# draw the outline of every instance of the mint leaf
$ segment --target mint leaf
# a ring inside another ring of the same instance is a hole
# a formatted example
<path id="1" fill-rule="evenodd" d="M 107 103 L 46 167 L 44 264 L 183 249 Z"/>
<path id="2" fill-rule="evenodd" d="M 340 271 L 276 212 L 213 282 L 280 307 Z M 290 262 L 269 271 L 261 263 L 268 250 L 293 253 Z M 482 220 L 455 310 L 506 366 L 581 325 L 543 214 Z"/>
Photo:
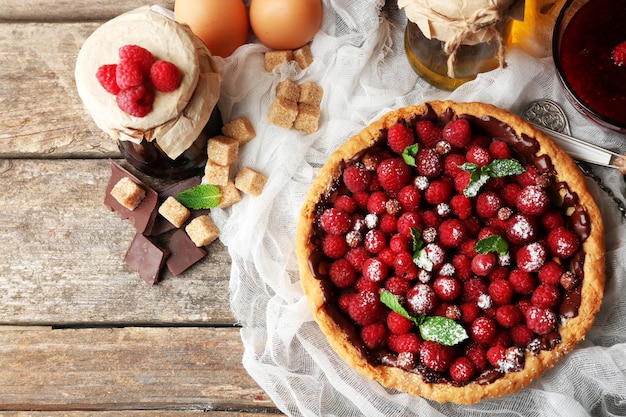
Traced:
<path id="1" fill-rule="evenodd" d="M 380 301 L 386 306 L 398 314 L 410 320 L 418 327 L 424 318 L 421 316 L 415 316 L 408 312 L 400 303 L 398 299 L 394 294 L 387 290 L 383 290 L 380 294 Z"/>
<path id="2" fill-rule="evenodd" d="M 474 171 L 471 176 L 469 184 L 464 188 L 463 192 L 465 196 L 469 198 L 477 196 L 482 186 L 486 184 L 490 178 L 489 175 L 482 174 L 480 171 Z"/>
<path id="3" fill-rule="evenodd" d="M 413 258 L 413 262 L 419 267 L 429 272 L 432 272 L 434 264 L 424 249 L 420 249 L 414 254 Z"/>
<path id="4" fill-rule="evenodd" d="M 410 145 L 405 148 L 402 154 L 402 156 L 406 164 L 410 166 L 416 167 L 416 156 L 418 152 L 419 147 L 418 142 L 414 144 Z"/>
<path id="5" fill-rule="evenodd" d="M 474 163 L 466 162 L 459 166 L 458 166 L 461 170 L 472 173 L 478 170 L 480 166 Z"/>
<path id="6" fill-rule="evenodd" d="M 201 209 L 205 209 L 217 207 L 219 204 L 222 196 L 220 188 L 217 186 L 209 184 L 201 184 L 177 194 L 176 199 L 182 204 L 188 208 L 196 210 Z"/>
<path id="7" fill-rule="evenodd" d="M 421 238 L 421 234 L 418 230 L 414 228 L 410 228 L 410 232 L 412 239 L 412 248 L 414 253 L 415 253 L 423 248 L 424 244 L 424 242 Z"/>
<path id="8" fill-rule="evenodd" d="M 518 162 L 514 160 L 510 159 L 496 159 L 482 169 L 484 172 L 488 173 L 489 176 L 493 178 L 500 178 L 512 175 L 517 175 L 523 173 L 524 169 L 522 165 Z"/>
<path id="9" fill-rule="evenodd" d="M 419 326 L 420 333 L 423 339 L 437 342 L 443 345 L 449 346 L 453 346 L 467 339 L 468 337 L 467 333 L 463 327 L 458 323 L 445 317 L 435 316 L 427 316 Z"/>
<path id="10" fill-rule="evenodd" d="M 499 235 L 493 235 L 488 237 L 481 239 L 476 243 L 475 247 L 475 251 L 482 254 L 486 254 L 490 252 L 496 252 L 503 255 L 508 253 L 508 242 Z"/>

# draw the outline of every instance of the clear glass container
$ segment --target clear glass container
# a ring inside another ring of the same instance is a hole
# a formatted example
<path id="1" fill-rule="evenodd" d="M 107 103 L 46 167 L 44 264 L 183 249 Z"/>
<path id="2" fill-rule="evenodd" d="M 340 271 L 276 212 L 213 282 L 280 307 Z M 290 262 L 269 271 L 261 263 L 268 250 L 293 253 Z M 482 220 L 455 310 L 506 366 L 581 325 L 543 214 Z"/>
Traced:
<path id="1" fill-rule="evenodd" d="M 498 40 L 494 38 L 488 42 L 479 43 L 475 45 L 460 45 L 456 55 L 456 63 L 454 67 L 454 77 L 448 77 L 448 55 L 444 50 L 444 42 L 434 38 L 430 39 L 426 37 L 415 23 L 408 21 L 405 32 L 405 49 L 408 60 L 412 68 L 419 76 L 430 84 L 438 88 L 451 91 L 463 84 L 476 78 L 479 73 L 490 71 L 500 66 L 499 55 L 500 46 Z M 503 27 L 501 35 L 503 40 L 508 39 L 512 20 L 510 18 Z"/>

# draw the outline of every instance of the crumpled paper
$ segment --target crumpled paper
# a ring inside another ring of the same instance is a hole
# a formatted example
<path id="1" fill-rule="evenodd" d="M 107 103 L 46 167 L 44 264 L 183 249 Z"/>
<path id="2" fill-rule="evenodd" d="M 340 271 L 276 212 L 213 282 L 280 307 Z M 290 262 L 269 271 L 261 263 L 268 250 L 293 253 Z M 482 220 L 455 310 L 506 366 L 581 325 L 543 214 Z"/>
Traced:
<path id="1" fill-rule="evenodd" d="M 231 208 L 211 210 L 231 257 L 230 300 L 233 312 L 241 327 L 241 336 L 244 347 L 243 365 L 285 415 L 295 416 L 485 416 L 626 416 L 626 289 L 626 228 L 615 204 L 590 180 L 589 185 L 601 208 L 607 232 L 607 284 L 602 307 L 587 338 L 553 368 L 520 392 L 503 398 L 486 400 L 472 406 L 440 404 L 379 386 L 345 364 L 331 348 L 310 313 L 300 285 L 295 250 L 296 222 L 308 188 L 328 156 L 341 144 L 373 120 L 392 109 L 429 100 L 484 101 L 519 113 L 532 99 L 549 98 L 563 105 L 574 135 L 623 154 L 626 150 L 624 136 L 601 128 L 584 118 L 569 104 L 558 81 L 551 58 L 535 59 L 516 46 L 507 52 L 508 67 L 483 74 L 452 92 L 437 90 L 419 79 L 410 68 L 403 49 L 403 32 L 407 20 L 392 1 L 370 0 L 324 0 L 324 22 L 311 47 L 315 62 L 303 72 L 293 63 L 282 64 L 271 73 L 264 72 L 263 46 L 255 43 L 243 46 L 230 57 L 219 61 L 223 78 L 220 108 L 225 121 L 244 115 L 252 121 L 258 136 L 240 148 L 239 165 L 254 168 L 269 177 L 261 197 L 246 196 Z M 277 83 L 287 78 L 297 81 L 317 81 L 324 89 L 320 130 L 311 135 L 270 125 L 267 114 Z M 609 188 L 623 201 L 624 179 L 615 169 L 593 168 Z"/>

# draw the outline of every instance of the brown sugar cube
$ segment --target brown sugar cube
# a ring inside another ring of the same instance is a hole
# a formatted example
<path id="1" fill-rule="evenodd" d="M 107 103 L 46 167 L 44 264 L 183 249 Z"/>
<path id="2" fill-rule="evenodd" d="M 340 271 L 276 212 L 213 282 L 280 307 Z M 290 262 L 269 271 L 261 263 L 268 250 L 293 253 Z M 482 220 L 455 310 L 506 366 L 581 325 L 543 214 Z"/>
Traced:
<path id="1" fill-rule="evenodd" d="M 321 103 L 323 95 L 323 91 L 322 87 L 313 82 L 305 82 L 300 85 L 300 93 L 299 97 L 298 102 L 310 104 L 310 105 L 319 107 Z"/>
<path id="2" fill-rule="evenodd" d="M 257 196 L 261 194 L 265 185 L 267 181 L 267 177 L 249 168 L 245 167 L 237 174 L 235 180 L 235 184 L 236 188 L 247 194 Z"/>
<path id="3" fill-rule="evenodd" d="M 298 130 L 310 133 L 316 132 L 319 128 L 320 108 L 315 106 L 310 105 L 306 103 L 298 103 L 298 114 L 294 122 L 294 127 Z"/>
<path id="4" fill-rule="evenodd" d="M 240 191 L 236 188 L 235 184 L 231 179 L 226 186 L 221 186 L 220 189 L 222 195 L 218 207 L 221 208 L 227 208 L 240 201 L 242 197 Z"/>
<path id="5" fill-rule="evenodd" d="M 233 120 L 229 122 L 222 127 L 222 132 L 225 136 L 236 139 L 241 144 L 248 142 L 256 136 L 256 133 L 249 119 L 244 117 L 240 117 Z"/>
<path id="6" fill-rule="evenodd" d="M 159 214 L 160 214 L 177 228 L 180 228 L 190 216 L 190 211 L 174 197 L 170 196 L 162 203 L 158 210 Z"/>
<path id="7" fill-rule="evenodd" d="M 309 44 L 307 44 L 300 48 L 293 51 L 294 58 L 296 62 L 297 62 L 301 69 L 306 69 L 313 61 L 313 56 L 311 52 Z"/>
<path id="8" fill-rule="evenodd" d="M 225 136 L 215 136 L 217 137 L 210 138 L 207 143 L 207 151 L 209 160 L 221 166 L 228 166 L 237 161 L 238 153 L 239 143 L 236 139 Z"/>
<path id="9" fill-rule="evenodd" d="M 300 94 L 300 86 L 291 80 L 287 79 L 278 84 L 276 88 L 276 97 L 280 97 L 292 101 L 297 102 L 299 98 Z"/>
<path id="10" fill-rule="evenodd" d="M 276 97 L 270 106 L 268 117 L 270 122 L 275 125 L 288 129 L 292 127 L 295 119 L 298 113 L 298 107 L 296 102 L 280 97 Z"/>
<path id="11" fill-rule="evenodd" d="M 210 215 L 203 215 L 193 219 L 186 227 L 185 230 L 190 238 L 197 247 L 207 246 L 219 236 L 219 230 L 212 220 Z"/>
<path id="12" fill-rule="evenodd" d="M 136 183 L 128 177 L 122 177 L 111 190 L 110 193 L 121 205 L 132 211 L 140 204 L 146 195 L 146 192 Z"/>
<path id="13" fill-rule="evenodd" d="M 265 54 L 265 67 L 266 71 L 271 72 L 277 66 L 285 62 L 294 60 L 294 55 L 292 50 L 277 50 L 275 51 L 267 51 Z"/>
<path id="14" fill-rule="evenodd" d="M 227 185 L 229 178 L 230 171 L 229 166 L 225 166 L 219 165 L 211 161 L 207 161 L 205 168 L 205 174 L 204 178 L 206 181 L 206 183 L 219 186 L 223 186 Z"/>

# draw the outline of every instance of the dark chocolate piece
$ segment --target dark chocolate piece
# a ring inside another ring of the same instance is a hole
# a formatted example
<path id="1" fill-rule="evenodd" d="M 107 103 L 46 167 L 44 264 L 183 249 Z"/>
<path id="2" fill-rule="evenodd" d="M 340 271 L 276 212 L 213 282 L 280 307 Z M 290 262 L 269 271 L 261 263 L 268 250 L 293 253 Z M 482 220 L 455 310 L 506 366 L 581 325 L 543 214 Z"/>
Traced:
<path id="1" fill-rule="evenodd" d="M 207 252 L 203 249 L 196 246 L 186 233 L 184 229 L 178 229 L 172 236 L 169 243 L 169 249 L 171 253 L 170 257 L 166 261 L 169 271 L 175 276 L 180 274 L 206 256 Z"/>
<path id="2" fill-rule="evenodd" d="M 197 186 L 201 183 L 202 178 L 198 176 L 195 176 L 173 184 L 159 191 L 158 195 L 159 197 L 159 205 L 163 203 L 170 196 L 174 197 L 181 192 Z M 175 229 L 175 226 L 161 215 L 157 215 L 154 225 L 149 235 L 152 236 L 158 236 L 174 229 Z"/>
<path id="3" fill-rule="evenodd" d="M 104 200 L 104 204 L 114 211 L 118 213 L 122 219 L 129 220 L 133 225 L 138 233 L 150 234 L 155 221 L 157 212 L 158 196 L 157 192 L 145 184 L 138 178 L 112 160 L 110 160 L 111 176 L 107 186 Z M 146 191 L 146 195 L 142 201 L 134 210 L 130 210 L 119 203 L 110 193 L 112 189 L 121 178 L 128 177 Z"/>
<path id="4" fill-rule="evenodd" d="M 128 249 L 124 259 L 126 263 L 138 272 L 141 279 L 145 281 L 148 285 L 153 286 L 158 280 L 165 262 L 169 255 L 169 250 L 160 247 L 152 240 L 148 237 L 140 233 L 137 233 Z"/>

